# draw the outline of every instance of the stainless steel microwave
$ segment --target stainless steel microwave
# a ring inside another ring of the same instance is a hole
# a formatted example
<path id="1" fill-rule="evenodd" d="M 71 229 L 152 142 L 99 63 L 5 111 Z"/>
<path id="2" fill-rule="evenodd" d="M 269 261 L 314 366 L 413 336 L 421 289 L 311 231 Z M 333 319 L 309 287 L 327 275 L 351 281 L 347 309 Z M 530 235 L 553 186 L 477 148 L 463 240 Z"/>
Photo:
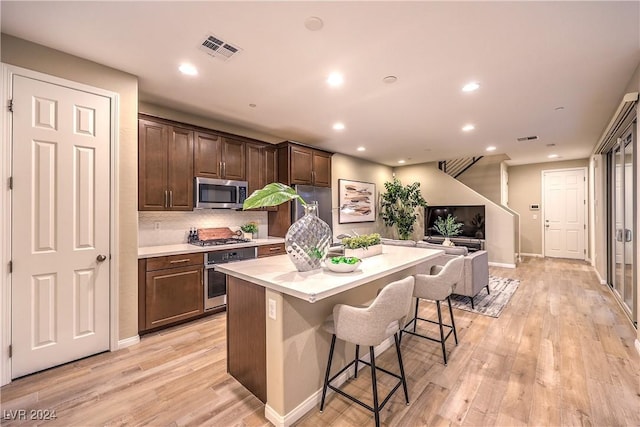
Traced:
<path id="1" fill-rule="evenodd" d="M 194 197 L 195 209 L 219 208 L 234 209 L 238 209 L 242 208 L 244 201 L 247 197 L 248 185 L 246 181 L 238 181 L 197 177 L 196 176 L 194 186 Z"/>

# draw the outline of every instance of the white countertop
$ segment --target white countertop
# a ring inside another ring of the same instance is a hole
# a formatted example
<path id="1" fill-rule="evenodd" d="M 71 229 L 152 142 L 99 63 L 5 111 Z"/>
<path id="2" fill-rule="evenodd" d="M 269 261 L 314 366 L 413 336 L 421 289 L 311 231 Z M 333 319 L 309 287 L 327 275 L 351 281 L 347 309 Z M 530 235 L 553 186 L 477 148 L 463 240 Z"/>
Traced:
<path id="1" fill-rule="evenodd" d="M 271 244 L 284 243 L 284 238 L 276 237 L 269 237 L 265 239 L 254 239 L 249 242 L 235 244 L 212 246 L 200 246 L 184 243 L 180 244 L 156 246 L 140 247 L 138 250 L 138 259 L 147 258 L 160 256 L 175 255 L 190 253 L 205 252 L 209 252 L 246 247 L 251 247 Z"/>
<path id="2" fill-rule="evenodd" d="M 432 249 L 383 245 L 383 254 L 363 259 L 359 268 L 352 273 L 336 273 L 329 270 L 325 267 L 307 272 L 298 272 L 286 254 L 282 255 L 217 265 L 216 270 L 240 279 L 289 295 L 312 302 L 329 297 L 388 275 L 419 264 L 442 254 L 445 251 Z"/>

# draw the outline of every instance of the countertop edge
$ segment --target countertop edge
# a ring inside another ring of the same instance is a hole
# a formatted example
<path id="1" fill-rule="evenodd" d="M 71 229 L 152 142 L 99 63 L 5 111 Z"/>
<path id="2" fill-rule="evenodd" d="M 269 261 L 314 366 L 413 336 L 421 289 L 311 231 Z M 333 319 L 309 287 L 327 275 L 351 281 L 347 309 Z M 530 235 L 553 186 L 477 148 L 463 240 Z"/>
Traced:
<path id="1" fill-rule="evenodd" d="M 284 243 L 284 238 L 278 237 L 269 237 L 265 239 L 256 239 L 249 242 L 229 245 L 209 246 L 198 246 L 185 243 L 169 245 L 165 245 L 142 247 L 138 247 L 138 259 L 150 258 L 154 257 L 185 254 L 192 253 L 209 252 L 232 249 L 267 245 L 272 244 Z"/>

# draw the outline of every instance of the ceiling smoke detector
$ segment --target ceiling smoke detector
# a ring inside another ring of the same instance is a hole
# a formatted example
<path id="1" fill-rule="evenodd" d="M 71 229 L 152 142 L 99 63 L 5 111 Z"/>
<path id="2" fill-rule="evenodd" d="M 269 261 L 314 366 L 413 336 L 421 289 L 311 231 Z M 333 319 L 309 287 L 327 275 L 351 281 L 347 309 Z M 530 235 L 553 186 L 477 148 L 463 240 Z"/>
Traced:
<path id="1" fill-rule="evenodd" d="M 520 142 L 536 140 L 538 139 L 538 136 L 528 136 L 524 137 L 521 137 L 517 138 L 517 141 Z"/>
<path id="2" fill-rule="evenodd" d="M 230 43 L 225 41 L 218 37 L 210 33 L 201 44 L 200 49 L 212 56 L 220 59 L 226 61 L 230 59 L 234 56 L 240 53 L 242 49 Z"/>

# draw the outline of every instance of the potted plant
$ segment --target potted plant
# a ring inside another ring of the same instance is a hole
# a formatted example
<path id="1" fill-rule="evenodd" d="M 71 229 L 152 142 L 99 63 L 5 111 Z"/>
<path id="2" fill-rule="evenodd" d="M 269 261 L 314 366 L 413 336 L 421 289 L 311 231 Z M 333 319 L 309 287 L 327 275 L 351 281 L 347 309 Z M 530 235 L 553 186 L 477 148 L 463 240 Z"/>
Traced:
<path id="1" fill-rule="evenodd" d="M 241 230 L 244 234 L 244 238 L 250 240 L 257 237 L 258 228 L 256 223 L 254 222 L 250 222 L 246 224 L 245 224 L 240 227 Z"/>
<path id="2" fill-rule="evenodd" d="M 341 242 L 345 248 L 344 253 L 346 257 L 351 257 L 364 258 L 374 256 L 382 253 L 381 236 L 377 233 L 373 233 L 343 238 Z"/>
<path id="3" fill-rule="evenodd" d="M 445 238 L 442 244 L 446 246 L 454 246 L 453 242 L 451 242 L 450 237 L 453 237 L 459 235 L 463 226 L 463 223 L 457 221 L 456 217 L 455 217 L 450 214 L 444 219 L 440 216 L 435 220 L 433 227 L 435 230 Z"/>
<path id="4" fill-rule="evenodd" d="M 427 203 L 422 196 L 419 188 L 420 184 L 418 181 L 404 187 L 396 177 L 392 182 L 385 182 L 386 193 L 381 195 L 381 214 L 384 224 L 389 227 L 396 226 L 400 239 L 404 240 L 408 240 L 414 229 L 414 225 L 417 218 L 416 207 L 426 207 Z"/>

